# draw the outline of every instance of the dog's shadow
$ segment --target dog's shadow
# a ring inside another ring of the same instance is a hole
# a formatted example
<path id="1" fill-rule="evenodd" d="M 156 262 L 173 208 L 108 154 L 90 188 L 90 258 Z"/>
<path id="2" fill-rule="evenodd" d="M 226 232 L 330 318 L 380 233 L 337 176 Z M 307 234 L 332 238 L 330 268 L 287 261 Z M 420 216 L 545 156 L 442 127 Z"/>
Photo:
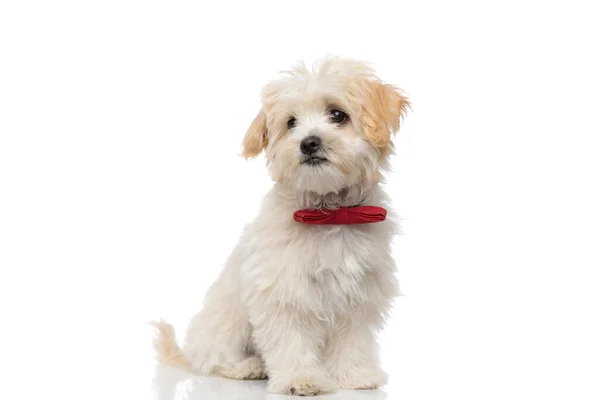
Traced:
<path id="1" fill-rule="evenodd" d="M 193 375 L 181 370 L 162 366 L 157 366 L 153 382 L 154 400 L 271 400 L 292 399 L 292 396 L 278 395 L 267 393 L 266 388 L 266 380 L 258 381 L 243 381 L 212 377 L 208 377 Z M 331 400 L 387 400 L 387 395 L 382 389 L 376 390 L 354 391 L 338 391 L 334 393 L 315 397 Z"/>

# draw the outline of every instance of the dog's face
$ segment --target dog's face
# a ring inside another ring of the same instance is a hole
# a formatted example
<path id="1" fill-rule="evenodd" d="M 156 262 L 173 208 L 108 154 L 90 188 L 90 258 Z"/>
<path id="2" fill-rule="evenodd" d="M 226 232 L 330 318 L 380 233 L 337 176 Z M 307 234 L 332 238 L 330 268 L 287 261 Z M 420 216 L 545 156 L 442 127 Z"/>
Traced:
<path id="1" fill-rule="evenodd" d="M 286 183 L 298 190 L 323 194 L 340 191 L 346 187 L 371 185 L 381 178 L 380 172 L 386 157 L 392 150 L 391 136 L 398 128 L 400 118 L 410 103 L 395 87 L 383 83 L 374 76 L 372 70 L 363 63 L 335 58 L 328 58 L 309 72 L 304 66 L 298 66 L 281 79 L 270 83 L 263 89 L 262 98 L 263 106 L 250 127 L 244 139 L 243 156 L 254 157 L 264 150 L 267 158 L 271 175 L 274 180 Z"/>

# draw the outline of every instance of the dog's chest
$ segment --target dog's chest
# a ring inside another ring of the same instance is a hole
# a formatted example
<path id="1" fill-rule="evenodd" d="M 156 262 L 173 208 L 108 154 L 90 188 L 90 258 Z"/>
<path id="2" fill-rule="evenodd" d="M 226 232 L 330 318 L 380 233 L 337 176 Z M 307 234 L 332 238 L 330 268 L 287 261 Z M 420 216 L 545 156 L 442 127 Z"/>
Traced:
<path id="1" fill-rule="evenodd" d="M 268 298 L 306 308 L 314 312 L 331 312 L 335 314 L 345 314 L 352 311 L 359 304 L 372 303 L 374 299 L 386 297 L 389 290 L 387 282 L 393 283 L 394 264 L 390 252 L 390 243 L 394 230 L 393 221 L 352 225 L 308 225 L 278 216 L 290 214 L 285 212 L 264 213 L 268 216 L 274 215 L 279 218 L 261 218 L 247 231 L 243 241 L 243 251 L 240 258 L 242 282 L 246 299 L 253 299 L 257 293 L 266 294 Z"/>
<path id="2" fill-rule="evenodd" d="M 295 276 L 298 286 L 291 290 L 306 294 L 316 299 L 320 299 L 319 304 L 334 312 L 341 313 L 349 312 L 349 307 L 357 304 L 370 302 L 380 289 L 378 282 L 382 280 L 390 266 L 391 258 L 389 254 L 389 239 L 384 231 L 375 226 L 324 226 L 298 227 L 302 231 L 290 242 L 289 263 L 284 266 L 283 275 L 289 277 Z"/>
<path id="3" fill-rule="evenodd" d="M 382 235 L 375 229 L 370 229 L 364 226 L 360 227 L 349 225 L 342 226 L 318 226 L 300 227 L 299 232 L 291 242 L 291 247 L 297 249 L 296 255 L 307 273 L 317 278 L 323 273 L 340 273 L 348 275 L 360 274 L 364 270 L 370 268 L 375 253 L 383 251 L 385 247 L 378 241 L 377 237 Z"/>

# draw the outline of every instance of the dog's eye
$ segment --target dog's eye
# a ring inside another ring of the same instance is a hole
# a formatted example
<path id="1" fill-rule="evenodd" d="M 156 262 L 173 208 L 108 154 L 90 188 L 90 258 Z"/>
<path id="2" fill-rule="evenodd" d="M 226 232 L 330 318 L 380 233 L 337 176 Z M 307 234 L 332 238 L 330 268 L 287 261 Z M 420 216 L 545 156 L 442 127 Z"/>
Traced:
<path id="1" fill-rule="evenodd" d="M 347 114 L 340 110 L 336 109 L 335 109 L 330 112 L 331 120 L 332 122 L 340 124 L 345 122 L 348 118 Z"/>
<path id="2" fill-rule="evenodd" d="M 292 117 L 288 120 L 287 125 L 288 129 L 290 130 L 296 126 L 296 118 L 294 117 Z"/>

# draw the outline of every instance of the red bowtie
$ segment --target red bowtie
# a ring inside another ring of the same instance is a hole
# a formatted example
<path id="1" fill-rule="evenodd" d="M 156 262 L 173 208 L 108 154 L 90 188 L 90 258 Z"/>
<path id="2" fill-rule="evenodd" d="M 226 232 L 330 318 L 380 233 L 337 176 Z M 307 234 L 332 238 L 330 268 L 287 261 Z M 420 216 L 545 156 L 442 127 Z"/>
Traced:
<path id="1" fill-rule="evenodd" d="M 358 206 L 356 207 L 343 207 L 333 210 L 307 209 L 299 210 L 294 213 L 294 220 L 301 223 L 310 224 L 330 224 L 337 225 L 370 223 L 379 222 L 385 220 L 387 211 L 384 208 L 375 206 Z"/>

